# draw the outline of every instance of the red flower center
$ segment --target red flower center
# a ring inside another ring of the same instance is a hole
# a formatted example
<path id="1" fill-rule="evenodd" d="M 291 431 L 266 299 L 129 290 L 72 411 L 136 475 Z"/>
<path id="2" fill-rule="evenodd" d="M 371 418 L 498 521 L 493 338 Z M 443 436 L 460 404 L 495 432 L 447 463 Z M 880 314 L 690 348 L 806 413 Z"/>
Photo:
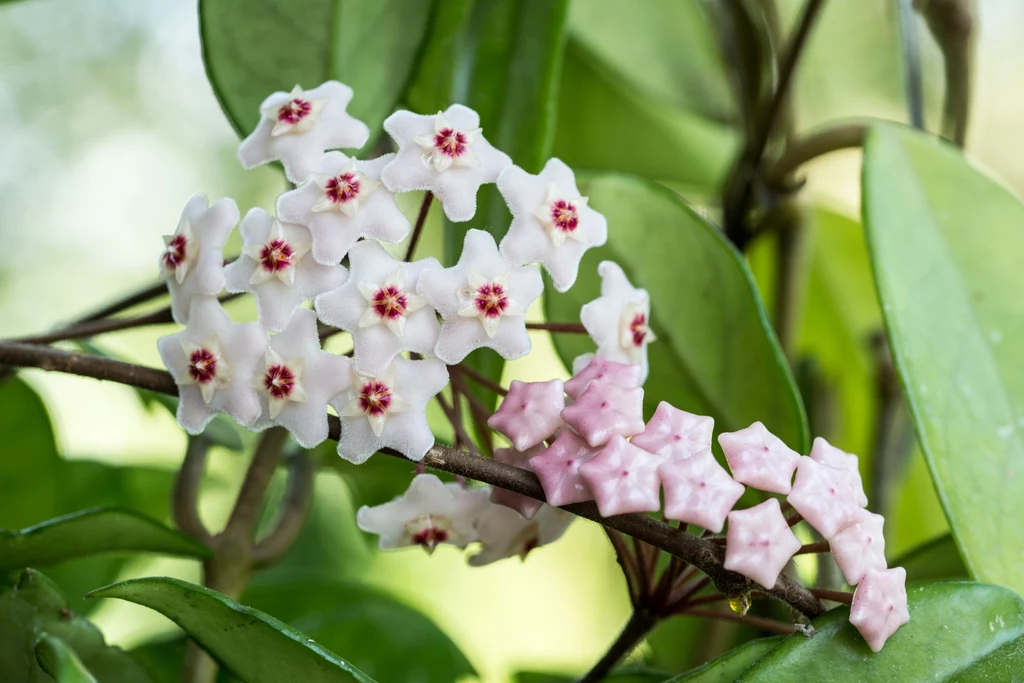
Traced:
<path id="1" fill-rule="evenodd" d="M 551 204 L 551 216 L 554 226 L 558 229 L 564 232 L 573 232 L 578 226 L 578 215 L 576 206 L 572 203 L 563 199 L 558 199 Z"/>
<path id="2" fill-rule="evenodd" d="M 276 273 L 285 269 L 293 265 L 294 250 L 288 243 L 283 240 L 276 239 L 263 246 L 260 255 L 260 265 L 266 270 L 272 273 Z"/>
<path id="3" fill-rule="evenodd" d="M 263 378 L 263 383 L 268 395 L 272 398 L 280 400 L 287 398 L 292 391 L 295 385 L 295 375 L 286 365 L 280 364 L 275 364 L 268 367 Z"/>
<path id="4" fill-rule="evenodd" d="M 277 114 L 278 121 L 284 123 L 295 125 L 311 113 L 312 109 L 312 104 L 307 100 L 300 98 L 294 98 L 279 108 Z"/>
<path id="5" fill-rule="evenodd" d="M 337 176 L 331 178 L 326 182 L 324 190 L 326 197 L 335 204 L 341 204 L 351 200 L 357 197 L 360 191 L 361 185 L 354 172 L 344 172 Z"/>
<path id="6" fill-rule="evenodd" d="M 630 329 L 632 337 L 632 342 L 634 346 L 638 348 L 642 346 L 649 332 L 646 320 L 646 315 L 641 312 L 636 314 L 630 324 Z"/>
<path id="7" fill-rule="evenodd" d="M 205 348 L 200 348 L 190 353 L 187 369 L 190 376 L 194 381 L 200 384 L 204 384 L 210 382 L 216 377 L 218 361 L 214 353 Z"/>
<path id="8" fill-rule="evenodd" d="M 492 318 L 501 316 L 508 306 L 509 301 L 505 289 L 502 285 L 495 283 L 486 283 L 481 285 L 475 294 L 475 303 L 478 311 L 486 317 Z"/>
<path id="9" fill-rule="evenodd" d="M 449 534 L 446 530 L 432 526 L 427 526 L 412 536 L 412 542 L 417 545 L 423 546 L 429 549 L 434 547 L 438 544 L 447 540 Z"/>
<path id="10" fill-rule="evenodd" d="M 173 271 L 186 260 L 188 241 L 184 234 L 179 234 L 174 236 L 168 244 L 163 255 L 163 261 L 165 268 Z"/>
<path id="11" fill-rule="evenodd" d="M 385 285 L 379 289 L 374 295 L 371 301 L 371 306 L 374 311 L 381 319 L 390 320 L 394 320 L 407 314 L 408 298 L 401 288 L 395 285 Z"/>
<path id="12" fill-rule="evenodd" d="M 369 380 L 362 387 L 359 394 L 359 404 L 363 412 L 371 416 L 378 416 L 386 413 L 392 401 L 392 393 L 390 388 L 384 383 L 378 380 Z"/>
<path id="13" fill-rule="evenodd" d="M 468 141 L 465 135 L 450 128 L 444 128 L 434 134 L 434 147 L 443 154 L 456 159 L 466 152 Z"/>

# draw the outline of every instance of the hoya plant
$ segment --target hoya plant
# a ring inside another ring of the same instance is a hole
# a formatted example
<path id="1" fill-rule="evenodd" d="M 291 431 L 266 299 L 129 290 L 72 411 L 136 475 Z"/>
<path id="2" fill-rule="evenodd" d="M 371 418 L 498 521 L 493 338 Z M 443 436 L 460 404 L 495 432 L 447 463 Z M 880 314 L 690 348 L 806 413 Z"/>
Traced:
<path id="1" fill-rule="evenodd" d="M 13 681 L 106 682 L 454 681 L 484 677 L 439 624 L 353 570 L 345 577 L 316 573 L 317 558 L 334 552 L 311 527 L 354 525 L 381 552 L 408 558 L 463 553 L 465 577 L 497 562 L 514 571 L 557 546 L 573 523 L 603 530 L 607 545 L 571 560 L 583 568 L 612 553 L 618 566 L 614 597 L 595 589 L 589 601 L 629 600 L 631 614 L 589 667 L 569 672 L 518 671 L 518 681 L 1004 681 L 1024 671 L 1024 556 L 1022 322 L 1024 207 L 965 154 L 974 17 L 968 1 L 896 2 L 909 122 L 866 119 L 801 130 L 793 84 L 826 1 L 809 0 L 786 22 L 772 1 L 643 4 L 557 0 L 199 1 L 198 14 L 205 70 L 225 115 L 238 132 L 237 160 L 245 170 L 269 164 L 282 179 L 274 205 L 249 207 L 196 190 L 175 221 L 149 226 L 155 282 L 53 331 L 0 341 L 3 452 L 0 548 L 0 678 Z M 18 372 L 25 367 L 123 384 L 172 412 L 188 443 L 172 478 L 60 458 L 43 403 Z M 681 66 L 678 42 L 714 35 L 716 50 L 693 54 L 720 66 L 704 106 L 727 108 L 727 134 L 649 106 L 641 91 L 694 86 L 664 75 Z M 886 544 L 911 453 L 924 456 L 950 532 L 898 557 Z M 863 150 L 860 217 L 841 218 L 814 205 L 803 188 L 806 163 L 848 147 Z M 186 635 L 115 648 L 86 616 L 99 597 L 136 603 L 170 618 Z M 213 526 L 200 503 L 211 452 L 238 450 L 246 471 L 224 524 Z M 925 38 L 940 47 L 946 83 L 938 133 L 926 127 L 919 44 Z M 161 325 L 155 351 L 163 366 L 137 364 L 108 350 L 107 334 Z M 134 552 L 178 556 L 200 562 L 199 584 L 172 576 L 139 576 L 124 560 Z M 341 472 L 355 504 L 342 516 L 316 520 L 317 470 Z M 851 335 L 840 309 L 854 296 L 881 313 L 871 328 Z M 652 30 L 653 53 L 617 48 L 622 34 Z M 866 377 L 871 386 L 869 410 L 846 397 Z M 553 347 L 561 364 L 529 363 L 535 349 Z M 25 519 L 45 495 L 59 517 Z"/>

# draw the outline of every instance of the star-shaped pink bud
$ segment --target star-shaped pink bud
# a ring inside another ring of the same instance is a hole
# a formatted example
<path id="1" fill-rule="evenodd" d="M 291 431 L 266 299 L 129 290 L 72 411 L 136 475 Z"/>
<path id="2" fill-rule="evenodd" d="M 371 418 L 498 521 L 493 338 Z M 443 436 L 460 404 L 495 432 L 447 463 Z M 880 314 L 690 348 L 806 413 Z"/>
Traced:
<path id="1" fill-rule="evenodd" d="M 668 459 L 684 459 L 704 451 L 711 451 L 714 418 L 697 415 L 678 409 L 662 400 L 647 424 L 645 430 L 631 439 L 632 444 Z"/>
<path id="2" fill-rule="evenodd" d="M 458 364 L 474 349 L 484 347 L 492 349 L 508 361 L 530 353 L 531 343 L 525 325 L 525 310 L 543 292 L 543 283 L 539 271 L 530 267 L 513 267 L 498 252 L 493 236 L 481 230 L 471 229 L 466 234 L 463 250 L 456 266 L 440 270 L 429 270 L 422 273 L 417 284 L 417 292 L 433 306 L 444 320 L 434 352 L 436 357 L 450 365 Z"/>
<path id="3" fill-rule="evenodd" d="M 319 294 L 340 286 L 349 275 L 341 265 L 325 266 L 305 257 L 310 247 L 309 230 L 301 226 L 279 222 L 261 209 L 255 208 L 247 213 L 239 226 L 243 241 L 242 254 L 237 260 L 225 267 L 226 287 L 229 292 L 251 292 L 256 298 L 260 323 L 269 331 L 281 331 L 287 324 L 292 314 L 302 302 L 312 299 Z"/>
<path id="4" fill-rule="evenodd" d="M 447 543 L 463 549 L 477 538 L 476 523 L 481 513 L 493 506 L 488 502 L 489 488 L 466 489 L 455 483 L 443 484 L 434 474 L 420 474 L 415 477 L 403 495 L 390 502 L 372 507 L 364 506 L 359 509 L 356 520 L 360 530 L 380 536 L 379 545 L 380 549 L 391 549 L 419 545 L 431 554 L 440 543 Z"/>
<path id="5" fill-rule="evenodd" d="M 355 370 L 371 376 L 382 371 L 403 351 L 432 355 L 440 330 L 435 311 L 415 292 L 421 274 L 428 270 L 440 270 L 440 263 L 432 258 L 406 263 L 392 258 L 376 241 L 364 240 L 355 244 L 349 254 L 350 276 L 343 286 L 315 297 L 315 309 L 323 322 L 348 331 L 353 337 Z"/>
<path id="6" fill-rule="evenodd" d="M 261 395 L 262 416 L 251 428 L 258 430 L 277 424 L 288 429 L 303 448 L 313 448 L 328 437 L 327 404 L 329 399 L 351 385 L 350 359 L 320 350 L 316 316 L 312 310 L 304 309 L 295 312 L 286 329 L 270 338 L 263 364 L 258 366 L 253 385 Z"/>
<path id="7" fill-rule="evenodd" d="M 199 297 L 193 300 L 188 324 L 182 332 L 158 338 L 157 347 L 162 360 L 179 387 L 178 422 L 189 434 L 199 434 L 218 413 L 226 412 L 243 425 L 252 425 L 261 414 L 259 395 L 252 385 L 253 374 L 267 347 L 267 334 L 257 323 L 233 323 L 216 298 Z"/>
<path id="8" fill-rule="evenodd" d="M 793 475 L 801 456 L 766 429 L 762 422 L 755 422 L 747 428 L 734 432 L 720 434 L 718 438 L 734 478 L 745 485 L 765 491 L 786 494 L 791 490 Z"/>
<path id="9" fill-rule="evenodd" d="M 680 459 L 669 460 L 660 466 L 658 472 L 661 478 L 665 494 L 664 518 L 697 525 L 716 533 L 720 532 L 728 515 L 745 490 L 744 486 L 733 480 L 721 465 L 717 463 L 709 448 Z"/>
<path id="10" fill-rule="evenodd" d="M 856 586 L 868 572 L 884 570 L 887 566 L 885 555 L 885 540 L 883 532 L 884 517 L 861 509 L 856 515 L 856 521 L 837 532 L 829 541 L 833 556 L 849 585 Z"/>
<path id="11" fill-rule="evenodd" d="M 548 505 L 542 505 L 532 520 L 527 520 L 514 510 L 501 505 L 492 505 L 479 516 L 477 523 L 477 531 L 481 547 L 480 552 L 468 558 L 471 566 L 483 566 L 505 558 L 517 556 L 524 560 L 530 552 L 539 547 L 553 542 L 562 536 L 576 516 Z"/>
<path id="12" fill-rule="evenodd" d="M 608 517 L 613 515 L 636 512 L 653 512 L 660 509 L 660 478 L 657 471 L 662 460 L 657 456 L 632 445 L 619 435 L 615 435 L 597 455 L 579 468 L 579 472 L 592 493 L 602 516 Z"/>
<path id="13" fill-rule="evenodd" d="M 551 276 L 555 289 L 560 292 L 566 292 L 576 280 L 581 257 L 588 248 L 604 245 L 607 239 L 607 222 L 604 216 L 587 206 L 587 198 L 580 196 L 572 170 L 560 160 L 550 158 L 539 175 L 532 175 L 517 166 L 508 166 L 497 179 L 497 185 L 513 216 L 512 223 L 500 246 L 503 255 L 517 265 L 539 262 Z"/>
<path id="14" fill-rule="evenodd" d="M 562 429 L 551 445 L 530 460 L 531 465 L 541 483 L 549 504 L 559 507 L 573 503 L 588 501 L 594 498 L 588 486 L 579 473 L 580 466 L 588 462 L 600 452 L 600 448 L 591 447 L 580 436 L 570 429 Z"/>
<path id="15" fill-rule="evenodd" d="M 802 545 L 789 527 L 777 499 L 771 498 L 749 509 L 733 511 L 728 514 L 728 526 L 724 567 L 729 570 L 738 572 L 770 590 L 774 587 L 780 573 L 787 563 Z"/>
<path id="16" fill-rule="evenodd" d="M 379 183 L 380 170 L 395 157 L 392 153 L 369 161 L 356 161 L 339 152 L 328 152 L 314 168 L 310 180 L 299 187 L 280 196 L 276 204 L 277 214 L 282 221 L 303 225 L 311 231 L 311 255 L 316 262 L 326 265 L 338 265 L 359 238 L 372 238 L 397 244 L 409 233 L 410 222 L 398 208 L 393 194 Z"/>
<path id="17" fill-rule="evenodd" d="M 648 291 L 633 287 L 620 266 L 612 261 L 602 261 L 597 268 L 602 279 L 601 296 L 583 306 L 580 313 L 580 319 L 588 333 L 597 345 L 597 355 L 608 360 L 639 365 L 642 369 L 641 377 L 645 380 L 648 372 L 647 345 L 656 339 L 650 327 L 650 304 Z"/>
<path id="18" fill-rule="evenodd" d="M 857 456 L 830 445 L 824 438 L 818 437 L 814 440 L 809 457 L 824 465 L 848 471 L 858 490 L 858 505 L 865 508 L 868 503 L 867 497 L 863 489 L 863 484 L 859 469 Z"/>
<path id="19" fill-rule="evenodd" d="M 544 502 L 500 488 L 493 488 L 490 497 L 491 502 L 497 505 L 502 505 L 515 510 L 526 519 L 532 519 L 541 507 Z M 543 445 L 533 447 L 523 452 L 508 448 L 494 450 L 494 457 L 496 461 L 511 465 L 529 471 L 533 471 L 530 459 L 544 450 Z"/>
<path id="20" fill-rule="evenodd" d="M 786 499 L 798 513 L 827 539 L 831 539 L 837 532 L 858 520 L 861 509 L 858 504 L 858 491 L 850 472 L 823 465 L 808 457 L 800 457 L 795 481 L 789 494 Z"/>
<path id="21" fill-rule="evenodd" d="M 383 448 L 394 448 L 413 461 L 421 460 L 434 443 L 434 436 L 428 424 L 425 411 L 427 403 L 448 384 L 448 373 L 444 364 L 435 360 L 410 360 L 396 358 L 390 366 L 376 376 L 354 375 L 351 386 L 333 397 L 329 402 L 337 411 L 341 419 L 342 430 L 338 445 L 338 455 L 358 465 Z"/>
<path id="22" fill-rule="evenodd" d="M 524 382 L 513 379 L 508 393 L 495 413 L 488 420 L 488 425 L 508 438 L 516 450 L 524 451 L 542 443 L 557 432 L 564 424 L 561 413 L 565 406 L 563 384 L 561 380 L 556 379 L 545 382 Z"/>
<path id="23" fill-rule="evenodd" d="M 570 379 L 564 383 L 565 392 L 575 401 L 587 388 L 591 382 L 602 381 L 618 387 L 631 388 L 640 387 L 642 383 L 642 368 L 638 365 L 614 362 L 598 356 L 591 356 L 588 363 Z"/>
<path id="24" fill-rule="evenodd" d="M 561 413 L 562 418 L 594 448 L 609 442 L 615 436 L 630 437 L 644 430 L 643 413 L 643 390 L 639 388 L 626 388 L 598 382 L 590 385 L 571 406 L 566 407 Z"/>
<path id="25" fill-rule="evenodd" d="M 176 323 L 187 324 L 189 308 L 194 298 L 217 296 L 224 287 L 223 247 L 239 218 L 238 207 L 232 199 L 223 198 L 209 206 L 206 195 L 198 194 L 190 198 L 183 210 L 177 228 L 173 234 L 164 236 L 165 248 L 160 257 L 161 273 L 167 283 L 171 299 L 172 313 Z"/>
<path id="26" fill-rule="evenodd" d="M 441 203 L 445 213 L 450 220 L 458 222 L 471 220 L 476 210 L 476 195 L 482 184 L 495 182 L 500 172 L 511 164 L 511 158 L 495 148 L 483 137 L 478 114 L 467 107 L 457 104 L 436 115 L 419 115 L 406 111 L 397 111 L 384 121 L 383 126 L 399 147 L 397 155 L 381 172 L 381 180 L 394 193 L 422 190 L 431 191 Z"/>
<path id="27" fill-rule="evenodd" d="M 890 569 L 868 572 L 862 579 L 856 589 L 852 601 L 849 620 L 859 631 L 873 652 L 879 652 L 887 640 L 904 624 L 910 620 L 906 589 L 906 570 L 900 567 Z"/>
<path id="28" fill-rule="evenodd" d="M 328 81 L 316 88 L 305 92 L 297 85 L 290 93 L 275 92 L 264 100 L 260 107 L 261 119 L 256 128 L 239 146 L 238 156 L 244 168 L 250 169 L 273 160 L 281 160 L 287 178 L 295 184 L 305 181 L 326 150 L 340 148 L 358 148 L 366 144 L 370 129 L 345 111 L 353 95 L 352 89 L 338 81 Z"/>

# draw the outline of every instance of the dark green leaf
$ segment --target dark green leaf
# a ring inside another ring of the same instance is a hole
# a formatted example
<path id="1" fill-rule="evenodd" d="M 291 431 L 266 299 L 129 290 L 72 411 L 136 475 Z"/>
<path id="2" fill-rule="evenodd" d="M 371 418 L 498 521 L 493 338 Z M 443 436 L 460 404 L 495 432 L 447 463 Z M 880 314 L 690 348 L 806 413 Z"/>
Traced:
<path id="1" fill-rule="evenodd" d="M 243 606 L 212 590 L 172 578 L 155 577 L 126 581 L 93 591 L 88 597 L 118 598 L 146 606 L 163 614 L 176 623 L 233 674 L 250 683 L 276 683 L 289 680 L 300 680 L 306 683 L 350 682 L 373 683 L 371 679 L 347 662 L 289 626 L 257 610 Z"/>
<path id="2" fill-rule="evenodd" d="M 993 585 L 961 582 L 912 585 L 908 589 L 910 621 L 890 638 L 880 653 L 872 653 L 854 627 L 848 623 L 849 610 L 845 607 L 835 609 L 811 623 L 816 633 L 811 638 L 800 632 L 790 636 L 748 670 L 739 680 L 745 683 L 797 680 L 821 683 L 889 683 L 893 681 L 959 681 L 968 680 L 1011 681 L 1019 671 L 1011 660 L 990 655 L 1001 647 L 1005 652 L 1024 647 L 1024 601 L 1010 590 Z"/>
<path id="3" fill-rule="evenodd" d="M 61 641 L 72 650 L 87 670 L 101 683 L 149 683 L 149 677 L 127 654 L 118 648 L 107 646 L 100 631 L 86 620 L 69 609 L 67 601 L 55 584 L 39 572 L 30 569 L 23 572 L 16 585 L 0 593 L 0 673 L 5 681 L 25 681 L 31 683 L 53 683 L 51 676 L 43 672 L 36 660 L 34 648 L 41 635 L 45 633 Z"/>
<path id="4" fill-rule="evenodd" d="M 96 679 L 86 670 L 84 665 L 75 653 L 60 640 L 44 633 L 35 646 L 35 653 L 38 665 L 58 683 L 97 683 Z"/>
<path id="5" fill-rule="evenodd" d="M 329 580 L 298 580 L 291 577 L 284 580 L 260 581 L 246 592 L 244 599 L 247 604 L 290 624 L 329 649 L 345 651 L 351 664 L 379 681 L 415 681 L 445 683 L 475 674 L 473 667 L 449 636 L 422 613 L 368 586 Z M 359 643 L 359 648 L 352 648 L 351 643 Z"/>
<path id="6" fill-rule="evenodd" d="M 0 459 L 0 480 L 3 484 L 3 495 L 0 499 L 0 526 L 18 529 L 53 515 L 49 513 L 58 506 L 58 490 L 53 484 L 60 463 L 48 414 L 41 400 L 35 392 L 19 378 L 13 377 L 0 384 L 0 437 L 4 441 L 3 455 Z M 37 511 L 45 511 L 43 515 L 38 515 Z"/>
<path id="7" fill-rule="evenodd" d="M 783 640 L 782 636 L 752 640 L 740 645 L 724 655 L 698 668 L 671 679 L 670 683 L 732 683 L 757 661 L 777 646 Z"/>
<path id="8" fill-rule="evenodd" d="M 66 515 L 17 531 L 0 529 L 0 570 L 35 565 L 48 564 L 87 555 L 117 551 L 141 551 L 192 557 L 208 557 L 211 551 L 202 544 L 145 516 L 129 510 L 116 508 L 96 508 Z"/>
<path id="9" fill-rule="evenodd" d="M 633 178 L 609 174 L 586 177 L 580 191 L 590 197 L 591 206 L 607 215 L 611 228 L 607 246 L 588 251 L 581 265 L 579 280 L 568 293 L 545 298 L 546 317 L 552 321 L 578 321 L 580 306 L 600 296 L 597 263 L 608 258 L 620 264 L 635 286 L 648 288 L 651 296 L 651 323 L 658 340 L 649 346 L 651 373 L 645 385 L 645 411 L 650 414 L 662 399 L 688 411 L 715 417 L 718 431 L 736 430 L 759 420 L 797 451 L 805 450 L 807 439 L 803 408 L 791 375 L 770 327 L 743 259 L 721 234 L 675 194 L 656 184 Z M 568 367 L 575 356 L 594 349 L 586 335 L 554 335 L 556 348 Z"/>
<path id="10" fill-rule="evenodd" d="M 952 536 L 947 534 L 910 551 L 892 562 L 891 566 L 902 566 L 907 570 L 907 582 L 950 580 L 961 580 L 969 578 L 968 574 Z"/>
<path id="11" fill-rule="evenodd" d="M 404 91 L 426 30 L 432 2 L 428 0 L 308 0 L 299 4 L 288 0 L 203 0 L 199 1 L 200 31 L 207 74 L 223 109 L 240 135 L 248 135 L 259 121 L 259 104 L 274 91 L 288 91 L 297 84 L 310 89 L 329 79 L 340 80 L 353 88 L 355 94 L 348 111 L 371 126 L 371 145 L 384 118 L 392 112 Z"/>
<path id="12" fill-rule="evenodd" d="M 612 672 L 600 680 L 607 681 L 613 681 L 617 683 L 660 683 L 665 680 L 665 674 L 650 670 L 627 667 Z M 573 683 L 579 677 L 530 671 L 523 671 L 514 674 L 514 683 Z"/>
<path id="13" fill-rule="evenodd" d="M 659 105 L 626 81 L 616 79 L 574 38 L 567 45 L 563 78 L 564 87 L 559 90 L 557 129 L 552 154 L 576 169 L 603 170 L 636 174 L 652 179 L 678 182 L 704 196 L 710 196 L 717 191 L 735 151 L 737 138 L 733 130 L 688 111 Z"/>
<path id="14" fill-rule="evenodd" d="M 890 344 L 908 398 L 918 434 L 951 528 L 972 577 L 1024 590 L 1024 574 L 1020 571 L 1024 540 L 1024 498 L 1020 494 L 1020 482 L 1024 476 L 1024 290 L 1024 270 L 1020 266 L 1020 254 L 1024 252 L 1024 207 L 1010 192 L 972 167 L 957 149 L 929 136 L 894 126 L 874 126 L 866 139 L 864 170 L 864 214 L 877 288 L 883 307 Z"/>

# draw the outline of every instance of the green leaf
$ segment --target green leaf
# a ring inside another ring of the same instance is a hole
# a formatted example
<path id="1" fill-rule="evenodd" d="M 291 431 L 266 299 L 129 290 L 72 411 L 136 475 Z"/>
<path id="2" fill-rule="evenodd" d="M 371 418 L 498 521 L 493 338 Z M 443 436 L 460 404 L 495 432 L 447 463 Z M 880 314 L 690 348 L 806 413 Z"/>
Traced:
<path id="1" fill-rule="evenodd" d="M 900 566 L 906 569 L 908 582 L 951 580 L 963 580 L 969 577 L 953 538 L 949 533 L 912 550 L 890 563 L 893 566 Z"/>
<path id="2" fill-rule="evenodd" d="M 571 38 L 567 45 L 562 87 L 559 92 L 557 129 L 552 154 L 576 169 L 602 170 L 636 174 L 652 179 L 678 182 L 703 196 L 712 196 L 719 187 L 736 150 L 738 138 L 732 129 L 686 110 L 662 105 L 636 89 L 631 82 L 617 78 L 579 41 Z"/>
<path id="3" fill-rule="evenodd" d="M 876 126 L 867 134 L 864 165 L 864 214 L 876 282 L 892 352 L 904 386 L 918 435 L 951 528 L 971 576 L 1024 591 L 1024 575 L 1020 570 L 1024 541 L 1024 500 L 1019 491 L 1024 472 L 1024 282 L 1019 254 L 1024 253 L 1024 207 L 1007 189 L 976 170 L 957 149 L 929 136 L 894 126 Z"/>
<path id="4" fill-rule="evenodd" d="M 601 294 L 597 263 L 608 258 L 620 264 L 635 286 L 647 288 L 651 296 L 651 324 L 658 339 L 648 347 L 651 372 L 645 386 L 645 413 L 650 414 L 662 399 L 684 410 L 714 417 L 718 431 L 737 430 L 759 420 L 792 447 L 804 452 L 808 439 L 803 408 L 789 369 L 773 334 L 744 261 L 722 235 L 675 194 L 660 185 L 626 176 L 608 174 L 585 177 L 580 191 L 589 197 L 591 206 L 605 214 L 612 228 L 607 246 L 588 251 L 581 264 L 579 280 L 567 294 L 545 297 L 546 319 L 553 321 L 578 321 L 581 307 Z M 555 347 L 568 368 L 576 355 L 593 350 L 593 342 L 585 335 L 555 334 Z"/>
<path id="5" fill-rule="evenodd" d="M 617 683 L 660 683 L 665 680 L 665 674 L 656 671 L 629 667 L 617 670 L 603 677 L 601 681 L 613 681 Z M 573 683 L 579 677 L 531 671 L 522 671 L 514 674 L 513 683 Z"/>
<path id="6" fill-rule="evenodd" d="M 22 573 L 16 585 L 0 593 L 0 669 L 5 681 L 25 681 L 29 683 L 52 683 L 53 678 L 44 672 L 37 661 L 34 647 L 44 633 L 63 642 L 66 647 L 71 649 L 89 673 L 103 683 L 149 683 L 149 677 L 127 654 L 118 648 L 107 646 L 100 631 L 85 619 L 69 609 L 67 601 L 55 584 L 39 572 L 29 569 Z"/>
<path id="7" fill-rule="evenodd" d="M 38 665 L 58 683 L 97 683 L 96 679 L 86 669 L 84 665 L 75 653 L 60 640 L 44 633 L 34 647 Z"/>
<path id="8" fill-rule="evenodd" d="M 206 439 L 211 443 L 235 451 L 240 451 L 244 449 L 245 445 L 238 425 L 224 413 L 220 413 L 208 424 L 202 433 L 202 438 Z M 149 408 L 160 406 L 167 410 L 172 416 L 176 416 L 178 403 L 178 398 L 141 389 L 136 391 L 144 405 Z"/>
<path id="9" fill-rule="evenodd" d="M 0 457 L 0 479 L 3 483 L 3 495 L 0 499 L 0 526 L 17 527 L 26 526 L 50 515 L 37 516 L 37 510 L 51 511 L 58 506 L 58 492 L 52 482 L 57 478 L 57 470 L 60 462 L 49 417 L 43 403 L 37 394 L 17 376 L 0 383 L 0 436 L 4 444 L 4 457 Z"/>
<path id="10" fill-rule="evenodd" d="M 404 91 L 426 31 L 432 2 L 425 0 L 309 0 L 299 4 L 286 0 L 199 0 L 200 30 L 204 59 L 209 80 L 227 117 L 241 136 L 249 135 L 259 121 L 259 104 L 274 91 L 288 91 L 297 84 L 310 89 L 329 79 L 340 80 L 353 88 L 354 96 L 348 112 L 371 126 L 370 146 L 380 131 L 381 122 L 394 109 Z"/>
<path id="11" fill-rule="evenodd" d="M 329 649 L 345 652 L 350 663 L 369 676 L 381 681 L 420 681 L 424 683 L 446 683 L 475 675 L 474 668 L 450 637 L 422 613 L 368 586 L 332 580 L 296 580 L 293 576 L 283 580 L 261 581 L 245 592 L 244 599 L 247 604 L 290 624 Z"/>
<path id="12" fill-rule="evenodd" d="M 894 634 L 879 653 L 872 653 L 855 628 L 848 623 L 849 611 L 845 606 L 832 610 L 812 623 L 815 633 L 811 638 L 799 632 L 787 638 L 738 679 L 743 683 L 803 680 L 819 683 L 889 683 L 893 681 L 959 681 L 968 680 L 1011 681 L 1019 672 L 1011 661 L 992 655 L 1003 647 L 1007 651 L 1024 648 L 1024 601 L 1013 592 L 999 586 L 964 582 L 909 585 L 908 590 L 910 621 Z"/>
<path id="13" fill-rule="evenodd" d="M 130 510 L 115 508 L 95 508 L 74 513 L 17 531 L 0 529 L 0 569 L 6 569 L 51 563 L 93 554 L 118 551 L 141 551 L 200 558 L 210 556 L 210 551 L 204 545 L 143 515 Z"/>
<path id="14" fill-rule="evenodd" d="M 745 643 L 716 659 L 702 666 L 671 679 L 668 683 L 732 683 L 756 662 L 777 646 L 784 639 L 780 637 L 771 637 L 752 640 Z"/>
<path id="15" fill-rule="evenodd" d="M 257 610 L 243 606 L 212 590 L 175 579 L 163 577 L 152 577 L 126 581 L 93 591 L 88 597 L 118 598 L 146 606 L 159 612 L 178 624 L 183 630 L 232 673 L 249 683 L 277 683 L 288 680 L 300 680 L 306 683 L 331 683 L 335 681 L 374 683 L 372 679 L 316 642 L 274 618 Z"/>

